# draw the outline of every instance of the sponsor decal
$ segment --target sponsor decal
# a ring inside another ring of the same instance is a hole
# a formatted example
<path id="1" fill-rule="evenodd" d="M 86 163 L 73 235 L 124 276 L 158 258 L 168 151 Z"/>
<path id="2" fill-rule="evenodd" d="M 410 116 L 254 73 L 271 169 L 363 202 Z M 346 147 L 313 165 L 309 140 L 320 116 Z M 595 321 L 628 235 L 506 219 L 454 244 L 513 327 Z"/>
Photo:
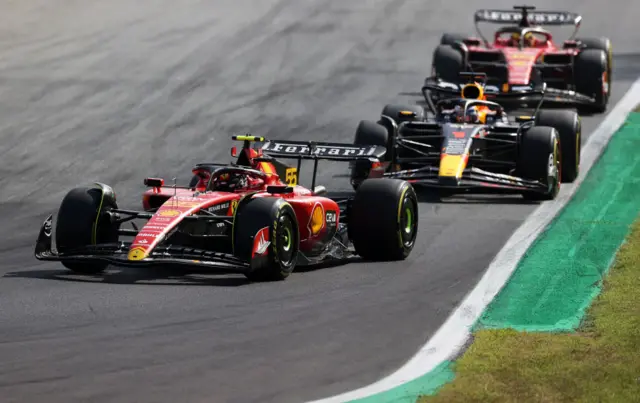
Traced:
<path id="1" fill-rule="evenodd" d="M 269 227 L 264 227 L 258 231 L 254 239 L 254 243 L 253 248 L 252 257 L 255 257 L 256 255 L 260 256 L 264 255 L 267 251 L 269 244 L 270 246 L 269 237 Z"/>
<path id="2" fill-rule="evenodd" d="M 146 233 L 142 233 L 142 232 L 137 234 L 137 237 L 146 237 L 155 238 L 160 234 Z"/>
<path id="3" fill-rule="evenodd" d="M 239 200 L 235 199 L 231 201 L 231 205 L 229 214 L 231 215 L 235 214 L 236 208 L 237 210 L 238 201 Z"/>
<path id="4" fill-rule="evenodd" d="M 313 150 L 313 154 L 320 156 L 342 156 L 346 157 L 357 156 L 368 156 L 373 155 L 377 147 L 371 147 L 367 146 L 361 147 L 346 145 L 316 145 Z M 308 145 L 302 144 L 280 143 L 268 142 L 263 146 L 262 150 L 268 152 L 273 152 L 291 154 L 310 154 L 310 149 Z"/>
<path id="5" fill-rule="evenodd" d="M 528 12 L 528 21 L 540 24 L 550 24 L 557 23 L 555 24 L 571 23 L 575 20 L 576 16 L 571 13 L 553 12 Z M 509 22 L 519 22 L 522 18 L 522 13 L 516 11 L 484 10 L 479 10 L 476 14 L 476 18 L 484 21 Z"/>
<path id="6" fill-rule="evenodd" d="M 148 244 L 148 241 L 145 239 L 141 239 L 143 240 L 140 240 L 136 243 L 141 244 Z"/>
<path id="7" fill-rule="evenodd" d="M 168 222 L 172 221 L 172 218 L 165 217 L 161 217 L 155 216 L 149 222 L 149 223 L 164 222 Z"/>
<path id="8" fill-rule="evenodd" d="M 146 230 L 153 229 L 159 230 L 163 230 L 167 227 L 164 226 L 154 225 L 147 225 L 143 227 Z"/>
<path id="9" fill-rule="evenodd" d="M 190 208 L 198 206 L 202 204 L 202 202 L 198 201 L 178 200 L 179 201 L 169 202 L 172 206 L 179 207 Z"/>
<path id="10" fill-rule="evenodd" d="M 328 210 L 326 211 L 325 220 L 327 224 L 335 224 L 337 219 L 336 211 Z"/>
<path id="11" fill-rule="evenodd" d="M 180 215 L 181 213 L 180 211 L 176 210 L 164 210 L 157 213 L 162 217 L 175 217 Z"/>
<path id="12" fill-rule="evenodd" d="M 206 211 L 213 213 L 217 213 L 221 211 L 227 211 L 230 205 L 230 202 L 227 201 L 227 202 L 220 203 L 206 209 Z"/>
<path id="13" fill-rule="evenodd" d="M 454 137 L 460 139 L 465 137 L 465 132 L 456 131 L 452 133 Z"/>
<path id="14" fill-rule="evenodd" d="M 144 257 L 146 253 L 145 249 L 142 247 L 134 247 L 129 251 L 128 256 L 128 260 L 142 260 Z"/>
<path id="15" fill-rule="evenodd" d="M 458 155 L 462 154 L 466 151 L 467 141 L 466 139 L 457 139 L 451 138 L 447 143 L 444 153 L 452 155 Z"/>

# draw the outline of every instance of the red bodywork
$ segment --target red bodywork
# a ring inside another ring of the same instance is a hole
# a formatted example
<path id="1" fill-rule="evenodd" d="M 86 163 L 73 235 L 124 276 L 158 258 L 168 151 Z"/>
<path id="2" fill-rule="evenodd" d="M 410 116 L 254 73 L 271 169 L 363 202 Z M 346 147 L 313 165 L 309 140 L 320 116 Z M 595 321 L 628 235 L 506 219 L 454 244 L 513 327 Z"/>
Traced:
<path id="1" fill-rule="evenodd" d="M 155 187 L 144 192 L 142 199 L 143 208 L 147 211 L 159 207 L 133 240 L 129 254 L 129 260 L 140 260 L 146 257 L 161 240 L 169 232 L 181 222 L 183 218 L 205 208 L 216 215 L 225 215 L 233 217 L 238 201 L 249 192 L 255 197 L 277 197 L 285 199 L 294 209 L 298 222 L 300 238 L 300 251 L 304 253 L 312 250 L 319 242 L 324 243 L 333 237 L 340 218 L 340 208 L 336 202 L 328 198 L 316 195 L 310 190 L 301 186 L 293 186 L 293 193 L 271 194 L 266 191 L 267 186 L 286 186 L 277 173 L 274 164 L 267 162 L 254 162 L 253 159 L 258 156 L 256 150 L 250 148 L 242 150 L 252 168 L 266 174 L 266 179 L 254 181 L 247 188 L 234 192 L 205 191 L 210 176 L 208 170 L 195 168 L 192 172 L 200 178 L 194 189 L 166 187 Z M 312 213 L 317 206 L 322 209 L 323 224 L 319 232 L 313 234 L 310 227 Z M 327 211 L 335 211 L 335 221 L 329 228 L 324 220 Z"/>
<path id="2" fill-rule="evenodd" d="M 486 72 L 490 78 L 493 78 L 491 62 L 506 62 L 508 74 L 503 84 L 516 85 L 529 85 L 534 65 L 546 63 L 550 67 L 545 69 L 545 81 L 549 82 L 553 87 L 562 87 L 562 85 L 555 85 L 554 80 L 558 83 L 565 81 L 572 72 L 572 59 L 581 50 L 575 46 L 575 41 L 565 41 L 563 46 L 559 47 L 553 40 L 552 35 L 545 31 L 538 31 L 534 33 L 538 37 L 534 44 L 525 43 L 522 47 L 508 39 L 499 36 L 505 32 L 496 32 L 493 43 L 485 44 L 479 38 L 470 38 L 464 41 L 467 48 L 467 62 L 476 73 Z M 495 54 L 497 56 L 492 59 L 491 54 Z"/>

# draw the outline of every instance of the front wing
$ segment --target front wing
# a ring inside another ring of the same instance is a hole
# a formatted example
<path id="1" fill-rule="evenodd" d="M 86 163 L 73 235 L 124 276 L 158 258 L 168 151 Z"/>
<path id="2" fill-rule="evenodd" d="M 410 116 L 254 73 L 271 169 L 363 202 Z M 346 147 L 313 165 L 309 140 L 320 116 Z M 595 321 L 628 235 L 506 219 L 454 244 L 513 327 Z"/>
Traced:
<path id="1" fill-rule="evenodd" d="M 403 179 L 413 184 L 420 185 L 425 187 L 440 188 L 463 191 L 470 191 L 483 189 L 488 190 L 492 189 L 496 190 L 526 192 L 536 192 L 543 193 L 548 192 L 548 186 L 540 181 L 529 180 L 510 175 L 494 173 L 473 167 L 464 170 L 462 176 L 458 179 L 438 176 L 439 168 L 430 166 L 426 167 L 385 173 L 384 177 Z"/>
<path id="2" fill-rule="evenodd" d="M 591 105 L 596 103 L 596 99 L 592 97 L 573 91 L 547 87 L 543 94 L 530 93 L 513 91 L 508 93 L 487 93 L 487 99 L 499 103 L 505 107 L 511 104 L 536 104 L 542 102 L 544 108 L 556 107 L 560 108 Z"/>
<path id="3" fill-rule="evenodd" d="M 170 266 L 190 266 L 196 268 L 203 268 L 222 271 L 244 273 L 250 270 L 250 263 L 237 258 L 234 255 L 180 246 L 158 246 L 150 253 L 148 257 L 141 260 L 129 260 L 128 255 L 131 242 L 121 242 L 105 244 L 88 245 L 60 254 L 52 245 L 53 232 L 52 227 L 52 216 L 50 215 L 42 226 L 36 243 L 35 252 L 36 259 L 46 261 L 93 262 L 104 262 L 118 266 L 129 267 Z"/>
<path id="4" fill-rule="evenodd" d="M 231 254 L 193 248 L 185 246 L 159 245 L 146 258 L 139 260 L 131 260 L 127 258 L 132 242 L 123 242 L 88 245 L 60 254 L 52 244 L 53 234 L 52 227 L 52 215 L 50 215 L 42 226 L 36 243 L 35 254 L 36 259 L 44 261 L 93 262 L 105 262 L 116 266 L 127 267 L 138 267 L 185 266 L 219 272 L 238 273 L 246 273 L 252 271 L 251 263 L 238 258 Z M 319 264 L 328 261 L 343 261 L 355 256 L 355 252 L 347 239 L 342 235 L 334 237 L 318 255 L 307 256 L 300 251 L 297 266 L 307 266 Z"/>

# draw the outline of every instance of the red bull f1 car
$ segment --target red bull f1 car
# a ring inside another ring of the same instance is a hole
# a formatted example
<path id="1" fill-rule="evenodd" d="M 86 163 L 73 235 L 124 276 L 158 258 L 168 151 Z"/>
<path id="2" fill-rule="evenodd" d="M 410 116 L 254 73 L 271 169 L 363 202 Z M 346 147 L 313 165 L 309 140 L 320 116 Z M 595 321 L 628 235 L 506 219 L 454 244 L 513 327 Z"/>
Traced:
<path id="1" fill-rule="evenodd" d="M 532 115 L 510 117 L 501 105 L 488 99 L 485 74 L 460 73 L 467 83 L 449 83 L 435 77 L 428 80 L 423 88 L 428 109 L 415 105 L 386 105 L 378 122 L 361 121 L 356 132 L 354 144 L 383 144 L 389 151 L 382 160 L 385 167 L 373 172 L 365 161 L 357 161 L 352 164 L 351 180 L 354 188 L 371 176 L 402 179 L 423 187 L 438 188 L 441 195 L 474 191 L 518 193 L 531 200 L 551 200 L 557 196 L 562 182 L 573 182 L 579 173 L 581 141 L 581 122 L 579 114 L 573 110 L 541 109 L 545 99 L 545 85 L 538 89 L 531 87 L 526 95 L 539 97 L 538 105 Z"/>
<path id="2" fill-rule="evenodd" d="M 189 186 L 165 185 L 161 178 L 147 178 L 144 182 L 149 189 L 142 194 L 142 212 L 118 208 L 115 191 L 104 183 L 73 189 L 64 198 L 56 215 L 49 215 L 41 227 L 35 249 L 35 257 L 40 260 L 59 261 L 68 269 L 81 273 L 100 273 L 110 264 L 121 266 L 141 266 L 178 265 L 245 274 L 251 281 L 283 280 L 299 265 L 310 265 L 329 260 L 341 260 L 357 255 L 367 260 L 403 260 L 409 255 L 415 243 L 418 227 L 418 203 L 413 187 L 405 180 L 373 179 L 364 182 L 353 195 L 331 198 L 323 186 L 315 186 L 318 160 L 348 161 L 366 160 L 375 171 L 379 155 L 385 154 L 384 148 L 373 145 L 354 146 L 349 144 L 284 141 L 268 141 L 260 136 L 233 136 L 244 144 L 240 152 L 234 146 L 231 153 L 238 161 L 232 164 L 205 163 L 194 166 L 193 179 Z M 300 163 L 303 159 L 315 161 L 311 190 L 298 185 Z M 297 167 L 282 163 L 282 159 L 298 159 Z M 254 142 L 263 142 L 261 149 L 253 147 Z M 138 229 L 136 219 L 144 221 Z M 131 228 L 122 227 L 129 221 Z"/>
<path id="3" fill-rule="evenodd" d="M 497 99 L 504 93 L 517 92 L 531 84 L 547 83 L 548 87 L 558 90 L 548 99 L 549 104 L 553 101 L 562 107 L 573 105 L 585 113 L 605 113 L 611 94 L 612 52 L 611 40 L 604 38 L 574 38 L 583 19 L 579 14 L 563 11 L 537 11 L 531 6 L 515 6 L 513 10 L 477 10 L 474 18 L 479 38 L 455 33 L 447 33 L 442 36 L 440 44 L 434 51 L 432 62 L 432 75 L 440 77 L 447 81 L 454 81 L 460 71 L 485 72 L 489 78 L 487 84 L 498 89 Z M 561 43 L 556 42 L 550 32 L 542 27 L 549 26 L 575 25 L 574 35 Z M 495 31 L 493 39 L 489 40 L 482 33 L 479 27 L 480 22 L 508 25 Z"/>

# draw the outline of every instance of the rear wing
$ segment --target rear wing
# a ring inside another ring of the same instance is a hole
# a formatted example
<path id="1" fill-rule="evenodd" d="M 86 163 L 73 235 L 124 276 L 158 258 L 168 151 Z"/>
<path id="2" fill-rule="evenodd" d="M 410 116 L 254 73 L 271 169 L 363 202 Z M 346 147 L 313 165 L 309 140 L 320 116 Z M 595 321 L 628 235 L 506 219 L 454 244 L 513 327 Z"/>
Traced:
<path id="1" fill-rule="evenodd" d="M 483 85 L 485 100 L 500 104 L 503 108 L 510 107 L 516 109 L 523 106 L 531 107 L 535 105 L 536 111 L 543 107 L 548 108 L 558 107 L 563 108 L 595 104 L 595 98 L 572 91 L 553 88 L 548 88 L 545 82 L 540 85 L 505 85 L 501 88 L 493 85 Z M 454 83 L 445 81 L 437 77 L 427 77 L 422 88 L 422 93 L 429 108 L 434 114 L 436 113 L 435 102 L 449 98 L 460 98 L 460 92 L 465 83 Z"/>
<path id="2" fill-rule="evenodd" d="M 273 162 L 276 167 L 283 164 L 275 159 L 286 159 L 297 160 L 297 168 L 284 166 L 285 177 L 293 176 L 291 183 L 299 183 L 300 170 L 302 160 L 314 160 L 311 189 L 315 189 L 318 164 L 319 160 L 341 161 L 345 162 L 360 161 L 364 160 L 373 163 L 379 162 L 387 151 L 386 147 L 373 145 L 360 145 L 345 143 L 283 140 L 270 140 L 260 136 L 245 135 L 243 136 L 232 136 L 232 140 L 244 142 L 244 147 L 249 147 L 251 142 L 264 143 L 259 148 L 259 154 L 263 156 L 254 158 L 254 161 L 266 161 Z"/>
<path id="3" fill-rule="evenodd" d="M 566 11 L 533 11 L 536 7 L 528 6 L 514 6 L 514 10 L 481 9 L 476 11 L 474 17 L 474 23 L 480 22 L 500 24 L 515 23 L 521 24 L 521 26 L 539 25 L 554 26 L 560 26 L 571 25 L 576 26 L 580 25 L 582 18 L 579 14 Z"/>
<path id="4" fill-rule="evenodd" d="M 483 9 L 477 10 L 474 15 L 474 21 L 476 30 L 478 34 L 487 46 L 489 42 L 480 29 L 479 23 L 506 24 L 517 24 L 521 28 L 527 28 L 534 25 L 541 26 L 574 26 L 574 30 L 569 39 L 574 38 L 578 31 L 582 20 L 582 16 L 576 13 L 565 11 L 537 11 L 535 6 L 524 6 L 514 6 L 513 10 Z"/>
<path id="5" fill-rule="evenodd" d="M 357 145 L 345 143 L 315 142 L 267 140 L 261 148 L 265 154 L 278 158 L 301 159 L 318 160 L 318 159 L 338 161 L 375 160 L 380 159 L 386 152 L 386 148 L 381 146 L 367 145 Z"/>

